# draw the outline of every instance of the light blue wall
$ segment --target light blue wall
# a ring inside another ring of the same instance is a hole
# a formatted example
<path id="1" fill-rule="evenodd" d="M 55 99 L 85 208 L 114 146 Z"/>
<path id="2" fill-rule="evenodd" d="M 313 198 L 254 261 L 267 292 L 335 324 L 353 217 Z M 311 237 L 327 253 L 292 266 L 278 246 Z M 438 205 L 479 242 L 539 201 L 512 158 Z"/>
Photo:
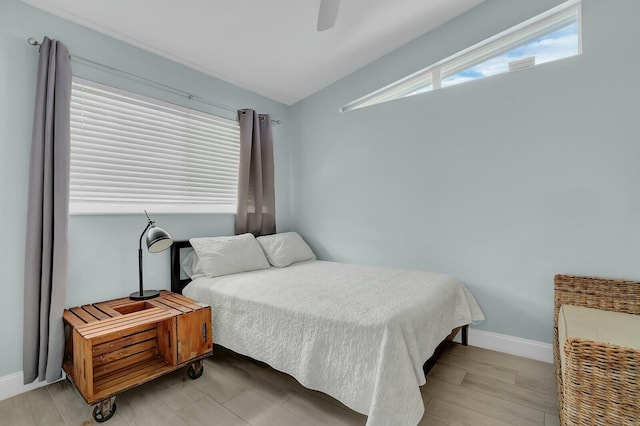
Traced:
<path id="1" fill-rule="evenodd" d="M 585 0 L 583 8 L 583 56 L 344 114 L 337 112 L 343 104 L 554 6 L 558 1 L 491 0 L 290 108 L 139 49 L 32 8 L 16 0 L 0 1 L 0 220 L 4 239 L 0 267 L 3 273 L 0 307 L 0 339 L 5 349 L 0 356 L 0 376 L 21 370 L 22 291 L 27 175 L 37 53 L 24 40 L 45 35 L 62 40 L 74 54 L 125 69 L 230 105 L 256 108 L 284 121 L 275 131 L 277 211 L 280 229 L 299 229 L 321 258 L 440 271 L 460 278 L 473 290 L 489 318 L 479 328 L 546 342 L 551 340 L 553 275 L 560 272 L 640 279 L 639 171 L 636 164 L 639 157 L 640 63 L 637 54 L 639 35 L 635 20 L 640 14 L 640 2 Z M 137 216 L 72 216 L 71 221 L 71 261 L 67 306 L 120 296 L 136 289 L 136 241 L 145 221 Z M 159 215 L 155 219 L 176 238 L 232 233 L 233 217 L 229 215 Z M 73 71 L 80 76 L 215 113 L 227 114 L 76 64 Z M 168 252 L 145 256 L 146 283 L 154 288 L 168 288 Z"/>
<path id="2" fill-rule="evenodd" d="M 34 87 L 38 57 L 37 50 L 25 42 L 31 36 L 41 39 L 44 35 L 63 41 L 73 54 L 129 71 L 234 107 L 247 107 L 272 114 L 273 118 L 282 120 L 282 125 L 274 127 L 276 173 L 277 218 L 280 229 L 287 230 L 290 222 L 289 199 L 289 107 L 226 83 L 168 60 L 35 9 L 16 0 L 1 0 L 0 5 L 0 177 L 0 222 L 2 226 L 2 252 L 0 266 L 2 272 L 0 306 L 0 341 L 3 349 L 0 355 L 0 377 L 21 370 L 23 283 L 23 260 L 31 125 L 35 92 Z M 128 215 L 108 216 L 72 216 L 70 222 L 70 281 L 67 294 L 67 306 L 118 297 L 137 290 L 137 241 L 146 223 L 142 213 L 137 216 Z M 158 225 L 166 229 L 176 240 L 195 236 L 233 234 L 233 215 L 155 215 Z M 190 107 L 226 116 L 231 113 L 186 100 L 103 72 L 73 64 L 74 74 Z M 147 288 L 169 288 L 169 251 L 145 256 L 145 279 Z"/>
<path id="3" fill-rule="evenodd" d="M 292 107 L 292 216 L 298 229 L 323 259 L 441 271 L 462 279 L 476 295 L 488 318 L 480 329 L 546 342 L 552 341 L 553 277 L 557 272 L 640 279 L 640 110 L 639 1 L 583 1 L 583 55 L 573 58 L 348 113 L 338 113 L 340 107 L 350 101 L 499 32 L 556 5 L 558 1 L 488 0 L 473 10 L 384 57 Z"/>

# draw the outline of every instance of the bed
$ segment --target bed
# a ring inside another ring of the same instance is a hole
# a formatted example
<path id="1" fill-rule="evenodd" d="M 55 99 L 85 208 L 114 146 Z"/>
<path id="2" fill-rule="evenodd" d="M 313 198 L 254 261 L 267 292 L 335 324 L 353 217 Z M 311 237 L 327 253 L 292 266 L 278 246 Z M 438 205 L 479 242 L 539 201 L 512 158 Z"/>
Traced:
<path id="1" fill-rule="evenodd" d="M 174 242 L 171 255 L 172 290 L 212 306 L 214 343 L 267 364 L 294 377 L 304 386 L 330 395 L 354 410 L 368 416 L 367 425 L 415 426 L 423 416 L 424 406 L 419 387 L 425 383 L 425 372 L 435 360 L 444 340 L 462 326 L 465 345 L 467 324 L 485 319 L 470 291 L 456 279 L 440 274 L 311 260 L 298 262 L 286 267 L 274 267 L 213 277 L 200 277 L 191 281 L 180 278 L 180 250 L 191 246 L 188 241 Z"/>

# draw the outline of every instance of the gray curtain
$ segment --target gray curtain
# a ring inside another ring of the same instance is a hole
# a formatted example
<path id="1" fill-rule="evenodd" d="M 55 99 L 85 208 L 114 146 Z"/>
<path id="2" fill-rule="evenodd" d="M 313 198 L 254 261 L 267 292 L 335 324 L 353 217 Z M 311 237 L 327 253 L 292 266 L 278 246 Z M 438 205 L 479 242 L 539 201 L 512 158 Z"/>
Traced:
<path id="1" fill-rule="evenodd" d="M 62 317 L 65 301 L 68 272 L 68 214 L 69 192 L 71 68 L 68 49 L 61 43 L 45 37 L 40 48 L 31 149 L 26 239 L 24 289 L 23 360 L 24 384 L 33 382 L 36 378 L 50 382 L 61 378 L 64 349 L 64 331 Z"/>
<path id="2" fill-rule="evenodd" d="M 240 160 L 238 190 L 238 205 L 236 217 L 235 234 L 250 232 L 256 235 L 263 235 L 276 233 L 275 212 L 274 170 L 272 127 L 271 120 L 268 114 L 259 114 L 249 108 L 238 111 L 240 128 Z"/>

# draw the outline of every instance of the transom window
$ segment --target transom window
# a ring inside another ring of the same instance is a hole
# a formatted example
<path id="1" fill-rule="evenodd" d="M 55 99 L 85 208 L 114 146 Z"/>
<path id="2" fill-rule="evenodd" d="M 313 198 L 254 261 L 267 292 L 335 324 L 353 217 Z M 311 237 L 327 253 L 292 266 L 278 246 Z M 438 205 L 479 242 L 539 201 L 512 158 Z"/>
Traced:
<path id="1" fill-rule="evenodd" d="M 581 54 L 581 1 L 572 0 L 548 11 L 423 69 L 400 80 L 353 101 L 341 108 L 343 112 L 415 95 L 503 73 L 529 68 L 541 64 Z"/>
<path id="2" fill-rule="evenodd" d="M 73 77 L 71 107 L 71 143 L 70 214 L 140 213 L 144 210 L 157 213 L 231 213 L 236 212 L 239 156 L 239 127 L 236 121 L 178 106 Z"/>

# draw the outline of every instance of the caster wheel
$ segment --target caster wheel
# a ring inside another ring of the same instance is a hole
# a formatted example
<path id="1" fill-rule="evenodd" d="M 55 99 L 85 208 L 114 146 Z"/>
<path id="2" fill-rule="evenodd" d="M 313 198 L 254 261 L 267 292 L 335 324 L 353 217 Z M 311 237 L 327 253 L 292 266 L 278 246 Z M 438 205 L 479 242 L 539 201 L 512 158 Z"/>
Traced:
<path id="1" fill-rule="evenodd" d="M 197 372 L 195 370 L 193 366 L 194 365 L 190 365 L 187 372 L 189 377 L 193 380 L 197 379 L 198 378 L 202 375 L 204 370 L 204 366 L 201 366 Z"/>
<path id="2" fill-rule="evenodd" d="M 109 414 L 105 416 L 100 409 L 99 406 L 95 406 L 93 412 L 93 417 L 96 422 L 100 423 L 104 422 L 108 420 L 115 414 L 116 410 L 117 407 L 115 401 L 112 405 L 112 408 Z"/>

